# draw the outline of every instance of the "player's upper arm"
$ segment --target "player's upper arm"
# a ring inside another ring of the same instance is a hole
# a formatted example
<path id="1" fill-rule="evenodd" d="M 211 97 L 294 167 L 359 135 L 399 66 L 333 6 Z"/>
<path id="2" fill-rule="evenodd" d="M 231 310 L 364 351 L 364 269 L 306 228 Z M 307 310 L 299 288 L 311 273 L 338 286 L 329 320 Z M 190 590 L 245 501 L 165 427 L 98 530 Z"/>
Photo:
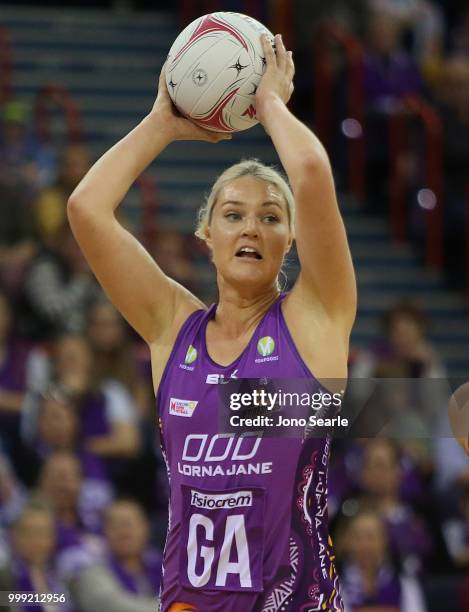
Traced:
<path id="1" fill-rule="evenodd" d="M 327 156 L 315 161 L 302 180 L 293 185 L 296 204 L 296 223 L 295 230 L 296 244 L 301 267 L 298 283 L 302 285 L 319 299 L 328 315 L 343 322 L 345 327 L 349 332 L 354 320 L 356 311 L 356 280 L 344 225 L 337 203 L 332 173 Z"/>
<path id="2" fill-rule="evenodd" d="M 174 281 L 166 276 L 137 239 L 121 225 L 113 215 L 105 215 L 91 210 L 72 198 L 68 204 L 68 216 L 74 234 L 88 263 L 105 291 L 117 308 L 135 330 L 149 343 L 154 342 L 173 322 L 180 307 L 195 310 L 197 301 L 191 294 Z"/>

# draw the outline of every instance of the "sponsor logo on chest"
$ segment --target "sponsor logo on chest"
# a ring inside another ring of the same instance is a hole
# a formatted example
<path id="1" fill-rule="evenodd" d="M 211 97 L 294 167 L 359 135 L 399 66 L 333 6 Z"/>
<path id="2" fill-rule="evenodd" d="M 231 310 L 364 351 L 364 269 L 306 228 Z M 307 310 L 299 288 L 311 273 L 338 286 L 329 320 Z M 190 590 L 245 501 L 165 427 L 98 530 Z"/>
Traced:
<path id="1" fill-rule="evenodd" d="M 276 344 L 274 339 L 270 336 L 265 336 L 260 338 L 257 344 L 257 352 L 259 356 L 255 359 L 255 363 L 262 363 L 272 361 L 277 361 L 279 358 L 279 356 L 274 354 L 276 349 Z"/>
<path id="2" fill-rule="evenodd" d="M 206 383 L 215 385 L 220 384 L 225 384 L 230 381 L 228 380 L 231 379 L 237 379 L 237 375 L 238 369 L 235 369 L 230 375 L 228 379 L 222 374 L 208 374 L 206 379 Z"/>
<path id="3" fill-rule="evenodd" d="M 199 401 L 170 398 L 169 410 L 169 414 L 176 416 L 185 417 L 192 417 L 194 411 Z"/>
<path id="4" fill-rule="evenodd" d="M 198 355 L 197 349 L 193 346 L 189 345 L 185 356 L 184 363 L 180 363 L 179 366 L 182 370 L 183 369 L 190 371 L 194 371 L 194 363 L 197 359 Z"/>

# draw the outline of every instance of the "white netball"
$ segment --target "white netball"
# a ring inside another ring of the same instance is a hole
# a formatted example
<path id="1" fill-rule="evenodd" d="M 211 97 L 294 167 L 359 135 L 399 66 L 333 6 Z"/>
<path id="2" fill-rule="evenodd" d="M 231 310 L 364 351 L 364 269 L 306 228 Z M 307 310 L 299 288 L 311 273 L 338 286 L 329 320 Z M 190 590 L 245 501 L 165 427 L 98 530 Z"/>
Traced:
<path id="1" fill-rule="evenodd" d="M 271 32 L 262 24 L 249 16 L 232 12 L 216 12 L 198 18 L 185 28 L 175 40 L 169 52 L 166 65 L 166 80 L 169 93 L 175 105 L 182 114 L 203 128 L 220 132 L 234 132 L 247 129 L 257 124 L 255 101 L 255 94 L 260 80 L 265 70 L 265 61 L 260 38 L 261 34 L 266 33 L 273 43 L 274 38 Z"/>

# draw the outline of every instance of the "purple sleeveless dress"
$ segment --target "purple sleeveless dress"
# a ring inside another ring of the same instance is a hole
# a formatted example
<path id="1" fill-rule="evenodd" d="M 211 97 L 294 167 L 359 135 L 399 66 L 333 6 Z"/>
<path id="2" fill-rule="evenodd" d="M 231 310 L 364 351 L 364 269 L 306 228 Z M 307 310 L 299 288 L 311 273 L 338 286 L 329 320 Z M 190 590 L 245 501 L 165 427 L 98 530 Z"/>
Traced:
<path id="1" fill-rule="evenodd" d="M 163 374 L 157 397 L 160 421 L 162 449 L 166 460 L 170 485 L 169 525 L 164 555 L 160 610 L 171 612 L 187 610 L 194 612 L 342 612 L 343 607 L 328 529 L 327 502 L 327 473 L 331 438 L 242 437 L 218 433 L 218 383 L 231 377 L 257 379 L 266 378 L 315 380 L 298 353 L 285 322 L 281 308 L 283 293 L 264 315 L 246 349 L 233 363 L 225 367 L 214 362 L 208 354 L 205 339 L 206 325 L 215 315 L 217 305 L 191 313 L 180 331 Z"/>

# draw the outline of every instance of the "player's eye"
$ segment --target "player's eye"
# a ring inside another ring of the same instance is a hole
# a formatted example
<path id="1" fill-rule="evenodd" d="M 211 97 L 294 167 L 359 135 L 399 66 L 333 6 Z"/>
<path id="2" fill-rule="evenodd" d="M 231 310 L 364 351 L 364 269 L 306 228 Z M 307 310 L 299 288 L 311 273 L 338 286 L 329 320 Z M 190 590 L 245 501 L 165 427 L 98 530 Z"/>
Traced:
<path id="1" fill-rule="evenodd" d="M 235 212 L 228 212 L 224 215 L 225 217 L 225 218 L 231 221 L 233 221 L 241 219 L 241 215 L 239 213 Z"/>
<path id="2" fill-rule="evenodd" d="M 276 215 L 270 214 L 263 217 L 263 221 L 268 224 L 272 224 L 277 223 L 279 222 L 279 218 Z"/>

